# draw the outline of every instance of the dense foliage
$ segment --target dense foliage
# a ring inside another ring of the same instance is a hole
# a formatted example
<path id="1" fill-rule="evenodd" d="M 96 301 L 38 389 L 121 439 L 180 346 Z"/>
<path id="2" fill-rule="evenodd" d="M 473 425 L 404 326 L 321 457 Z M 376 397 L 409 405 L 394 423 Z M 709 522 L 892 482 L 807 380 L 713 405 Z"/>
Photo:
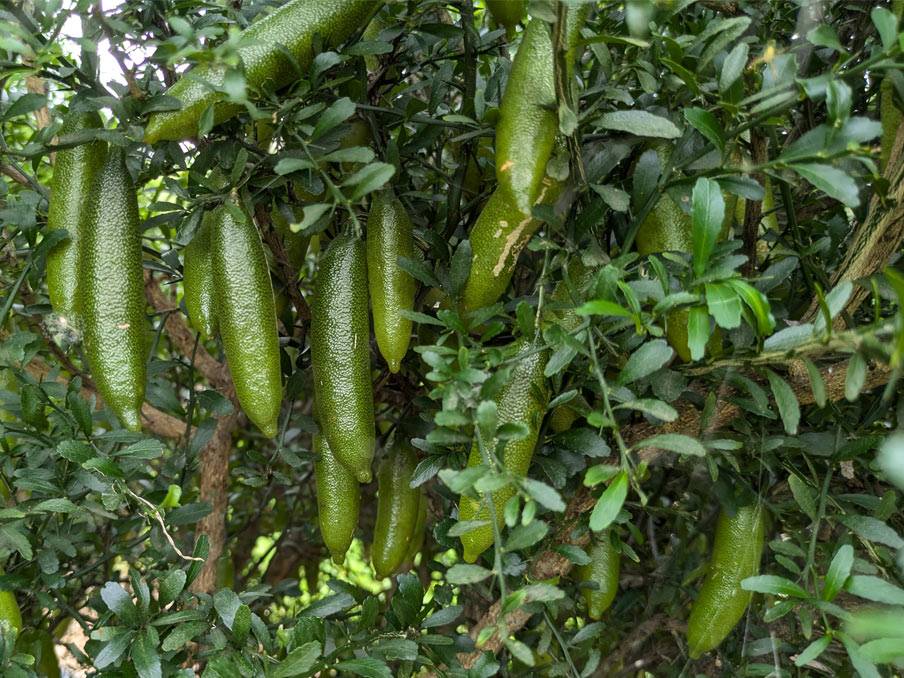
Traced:
<path id="1" fill-rule="evenodd" d="M 543 90 L 511 67 L 525 28 L 498 26 L 479 0 L 382 2 L 373 21 L 336 46 L 312 36 L 316 57 L 283 88 L 246 86 L 241 29 L 282 3 L 142 0 L 113 7 L 85 0 L 0 1 L 0 556 L 0 618 L 14 599 L 26 629 L 49 631 L 70 675 L 164 677 L 419 676 L 899 676 L 904 668 L 904 433 L 898 376 L 904 351 L 904 272 L 896 271 L 904 227 L 904 136 L 897 135 L 904 87 L 900 7 L 880 3 L 653 0 L 591 3 L 570 51 L 563 19 L 577 8 L 565 0 L 530 0 L 525 13 L 555 48 L 554 154 L 543 169 L 557 199 L 533 207 L 536 232 L 521 252 L 510 283 L 485 306 L 464 293 L 486 242 L 469 237 L 497 182 L 496 130 L 508 76 Z M 375 338 L 369 342 L 372 386 L 378 463 L 389 438 L 410 441 L 418 457 L 410 483 L 426 496 L 426 529 L 420 554 L 406 553 L 403 573 L 379 580 L 369 564 L 378 504 L 376 478 L 339 502 L 315 493 L 316 434 L 311 313 L 325 248 L 338 237 L 370 238 L 369 212 L 392 190 L 414 227 L 414 252 L 395 263 L 415 281 L 415 307 L 390 322 L 389 333 L 412 322 L 411 347 L 391 372 Z M 138 195 L 146 308 L 147 389 L 139 433 L 128 431 L 98 397 L 78 318 L 51 310 L 46 277 L 48 254 L 67 232 L 47 229 L 55 155 L 98 140 L 123 153 Z M 252 216 L 265 246 L 275 297 L 283 394 L 276 435 L 267 438 L 241 411 L 221 340 L 189 327 L 182 264 L 206 212 L 224 206 Z M 197 138 L 144 143 L 149 118 L 179 106 L 167 93 L 191 63 L 222 73 L 219 90 L 237 114 L 220 123 L 204 108 Z M 355 540 L 342 563 L 331 560 L 317 519 L 321 511 L 347 512 L 361 501 Z M 732 607 L 688 617 L 702 586 L 715 590 L 719 559 L 738 559 Z M 0 675 L 33 677 L 38 642 L 18 642 L 8 628 L 0 639 Z M 509 157 L 535 155 L 547 141 L 506 129 Z M 104 127 L 59 133 L 70 111 L 99 111 Z M 764 517 L 731 541 L 723 523 L 755 504 Z M 721 622 L 728 637 L 720 644 L 698 639 Z M 517 448 L 528 475 L 515 472 L 508 452 Z M 464 550 L 479 534 L 496 547 Z"/>

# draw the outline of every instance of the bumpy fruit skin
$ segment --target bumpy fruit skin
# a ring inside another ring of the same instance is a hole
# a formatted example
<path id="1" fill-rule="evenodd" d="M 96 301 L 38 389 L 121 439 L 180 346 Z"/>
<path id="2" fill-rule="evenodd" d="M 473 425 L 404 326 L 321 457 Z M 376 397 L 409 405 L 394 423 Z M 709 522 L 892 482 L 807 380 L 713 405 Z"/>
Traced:
<path id="1" fill-rule="evenodd" d="M 392 373 L 398 372 L 409 345 L 412 331 L 412 321 L 401 314 L 403 310 L 413 311 L 416 288 L 415 279 L 396 264 L 399 257 L 414 258 L 414 245 L 412 225 L 400 200 L 381 194 L 374 198 L 367 222 L 367 239 L 366 243 L 367 269 L 374 324 L 374 332 L 379 349 Z"/>
<path id="2" fill-rule="evenodd" d="M 503 464 L 509 472 L 523 476 L 527 474 L 538 438 L 541 420 L 549 399 L 549 391 L 543 374 L 548 358 L 546 352 L 538 352 L 527 356 L 517 363 L 508 382 L 501 390 L 497 398 L 499 425 L 511 422 L 521 422 L 529 428 L 529 434 L 525 439 L 507 442 L 503 452 Z M 493 525 L 489 524 L 461 535 L 465 562 L 473 563 L 481 553 L 494 543 Z M 489 508 L 484 497 L 476 500 L 462 494 L 459 504 L 459 521 L 490 520 Z M 516 493 L 513 487 L 507 486 L 492 492 L 492 500 L 498 524 L 501 529 L 503 505 Z M 468 461 L 468 468 L 483 464 L 479 448 L 475 440 Z M 523 338 L 512 345 L 512 356 L 531 347 Z M 488 452 L 495 449 L 496 439 L 484 441 Z"/>
<path id="3" fill-rule="evenodd" d="M 558 128 L 557 124 L 553 48 L 548 26 L 544 21 L 535 19 L 527 25 L 512 66 L 501 105 L 499 121 L 496 130 L 496 173 L 500 191 L 506 192 L 513 205 L 523 213 L 528 213 L 540 192 L 548 161 L 552 153 Z"/>
<path id="4" fill-rule="evenodd" d="M 141 429 L 140 410 L 144 399 L 146 380 L 146 360 L 144 339 L 145 317 L 145 299 L 143 285 L 141 235 L 136 190 L 126 165 L 123 150 L 117 149 L 110 152 L 106 161 L 96 175 L 90 191 L 87 215 L 80 237 L 79 303 L 82 314 L 86 354 L 100 395 L 126 428 L 135 432 Z"/>
<path id="5" fill-rule="evenodd" d="M 68 238 L 56 244 L 48 253 L 46 266 L 49 298 L 55 312 L 71 320 L 78 312 L 76 291 L 79 271 L 80 235 L 86 215 L 92 181 L 106 159 L 107 150 L 105 142 L 96 141 L 57 152 L 51 188 L 51 197 L 47 225 L 48 232 L 65 228 L 69 234 Z M 103 129 L 103 123 L 97 112 L 72 112 L 67 115 L 59 132 L 60 137 L 85 129 Z"/>
<path id="6" fill-rule="evenodd" d="M 282 390 L 277 321 L 272 285 L 261 238 L 251 219 L 236 206 L 226 204 L 214 209 L 211 216 L 210 248 L 219 328 L 238 400 L 250 420 L 268 437 L 276 435 L 282 397 Z"/>
<path id="7" fill-rule="evenodd" d="M 608 532 L 603 534 L 597 539 L 593 541 L 585 548 L 585 553 L 592 559 L 588 564 L 577 568 L 577 580 L 583 582 L 592 582 L 597 584 L 598 589 L 583 588 L 582 593 L 587 609 L 588 616 L 592 619 L 599 620 L 614 600 L 618 588 L 621 553 L 613 547 Z"/>
<path id="8" fill-rule="evenodd" d="M 0 590 L 0 629 L 6 635 L 11 628 L 15 628 L 17 633 L 22 629 L 22 618 L 20 608 L 13 592 L 10 591 Z M 0 568 L 0 575 L 4 574 L 3 568 Z"/>
<path id="9" fill-rule="evenodd" d="M 389 445 L 387 453 L 379 467 L 377 475 L 379 495 L 371 558 L 377 577 L 382 579 L 393 575 L 403 562 L 413 537 L 417 523 L 420 489 L 410 487 L 411 478 L 418 462 L 416 453 L 407 441 L 397 437 Z"/>
<path id="10" fill-rule="evenodd" d="M 315 396 L 317 402 L 322 432 L 336 458 L 363 483 L 371 481 L 375 439 L 373 398 L 370 369 L 367 273 L 364 244 L 352 235 L 345 234 L 334 238 L 321 259 L 312 305 L 311 351 Z"/>
<path id="11" fill-rule="evenodd" d="M 690 656 L 695 659 L 718 646 L 743 616 L 752 597 L 752 592 L 741 589 L 741 581 L 758 574 L 764 539 L 764 518 L 760 504 L 753 504 L 739 509 L 733 519 L 723 512 L 718 517 L 712 558 L 710 568 L 699 594 L 692 607 L 687 627 L 687 639 Z"/>
<path id="12" fill-rule="evenodd" d="M 39 678 L 60 678 L 61 674 L 58 659 L 55 653 L 53 639 L 48 632 L 42 629 L 28 629 L 19 636 L 17 643 L 17 650 L 31 655 L 37 660 L 32 668 Z"/>
<path id="13" fill-rule="evenodd" d="M 201 224 L 192 240 L 184 249 L 183 279 L 184 299 L 189 319 L 193 327 L 208 339 L 216 334 L 218 325 L 215 307 L 215 289 L 210 252 L 210 228 L 211 212 L 206 212 Z"/>
<path id="14" fill-rule="evenodd" d="M 519 24 L 524 16 L 525 4 L 524 0 L 486 0 L 486 5 L 490 15 L 497 24 L 506 28 L 509 40 L 513 38 L 515 29 Z"/>
<path id="15" fill-rule="evenodd" d="M 320 457 L 315 464 L 315 476 L 321 534 L 324 542 L 330 552 L 335 563 L 341 564 L 353 538 L 358 518 L 360 498 L 359 485 L 354 475 L 345 468 L 333 454 L 329 445 L 323 435 L 315 434 L 313 438 L 313 452 Z"/>
<path id="16" fill-rule="evenodd" d="M 242 33 L 246 45 L 238 50 L 243 63 L 246 84 L 251 88 L 259 89 L 266 83 L 277 89 L 304 75 L 315 58 L 313 37 L 319 34 L 326 49 L 339 45 L 366 23 L 380 3 L 375 0 L 292 0 L 250 26 Z M 214 91 L 198 80 L 205 80 L 219 89 L 223 84 L 225 70 L 221 67 L 201 66 L 191 71 L 165 93 L 181 101 L 181 109 L 153 114 L 146 129 L 145 142 L 151 144 L 161 140 L 182 140 L 197 135 L 199 120 L 209 105 L 215 104 L 214 123 L 219 124 L 245 109 L 242 105 L 224 102 L 225 94 Z M 285 47 L 295 58 L 302 73 L 298 72 L 288 57 L 279 49 Z"/>
<path id="17" fill-rule="evenodd" d="M 507 192 L 499 188 L 492 195 L 482 210 L 470 235 L 472 254 L 471 271 L 462 294 L 462 308 L 466 312 L 491 305 L 497 301 L 509 284 L 519 255 L 541 223 L 528 213 L 521 212 Z M 563 184 L 545 177 L 543 187 L 537 199 L 538 203 L 554 204 L 560 196 Z"/>
<path id="18" fill-rule="evenodd" d="M 571 407 L 566 404 L 562 404 L 554 408 L 549 417 L 549 426 L 554 433 L 561 433 L 565 431 L 570 430 L 578 415 Z"/>

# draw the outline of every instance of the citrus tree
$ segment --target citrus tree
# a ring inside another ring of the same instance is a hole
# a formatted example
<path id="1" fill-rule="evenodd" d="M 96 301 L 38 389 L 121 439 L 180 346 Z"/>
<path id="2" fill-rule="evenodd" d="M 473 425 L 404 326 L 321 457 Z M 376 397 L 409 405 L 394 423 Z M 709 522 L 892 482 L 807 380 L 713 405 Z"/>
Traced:
<path id="1" fill-rule="evenodd" d="M 904 439 L 898 381 L 904 347 L 904 275 L 896 269 L 904 228 L 902 3 L 515 0 L 391 2 L 360 0 L 72 2 L 0 0 L 0 592 L 0 675 L 133 677 L 452 676 L 899 676 L 904 668 Z"/>

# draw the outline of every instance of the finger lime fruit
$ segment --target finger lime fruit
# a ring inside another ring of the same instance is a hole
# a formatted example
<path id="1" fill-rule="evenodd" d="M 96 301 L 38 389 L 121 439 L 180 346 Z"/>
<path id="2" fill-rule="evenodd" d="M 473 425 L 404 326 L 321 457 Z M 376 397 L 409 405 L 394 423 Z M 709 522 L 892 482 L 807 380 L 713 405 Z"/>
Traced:
<path id="1" fill-rule="evenodd" d="M 401 362 L 408 350 L 412 329 L 412 321 L 401 313 L 405 310 L 412 311 L 415 299 L 416 285 L 414 278 L 396 263 L 399 257 L 414 258 L 414 243 L 412 225 L 401 202 L 387 194 L 379 194 L 374 197 L 368 218 L 366 247 L 367 269 L 373 316 L 374 332 L 379 349 L 392 373 L 399 372 Z"/>
<path id="2" fill-rule="evenodd" d="M 723 510 L 718 518 L 710 568 L 699 594 L 692 606 L 687 628 L 687 639 L 690 656 L 695 659 L 718 646 L 743 616 L 751 599 L 752 592 L 741 589 L 741 581 L 758 574 L 764 541 L 764 516 L 760 505 L 756 503 L 738 509 L 735 517 L 729 517 Z"/>
<path id="3" fill-rule="evenodd" d="M 374 453 L 375 433 L 369 347 L 368 294 L 365 245 L 350 234 L 342 234 L 333 239 L 321 259 L 312 305 L 311 338 L 311 356 L 315 393 L 322 432 L 336 458 L 362 483 L 370 482 L 372 476 L 371 465 Z"/>
<path id="4" fill-rule="evenodd" d="M 378 504 L 371 558 L 377 577 L 382 579 L 393 575 L 402 564 L 413 539 L 418 517 L 418 507 L 421 491 L 410 487 L 410 482 L 418 461 L 415 451 L 407 441 L 395 435 L 387 447 L 387 452 L 377 471 L 378 489 Z"/>
<path id="5" fill-rule="evenodd" d="M 36 660 L 32 668 L 39 678 L 60 678 L 61 672 L 58 659 L 55 652 L 53 639 L 49 633 L 42 629 L 26 629 L 19 637 L 17 643 L 17 651 L 31 655 Z"/>
<path id="6" fill-rule="evenodd" d="M 22 629 L 22 618 L 20 609 L 14 593 L 12 591 L 0 590 L 0 630 L 5 634 L 9 633 L 10 629 L 15 629 L 17 633 Z M 3 568 L 0 568 L 0 575 L 4 574 Z"/>
<path id="7" fill-rule="evenodd" d="M 143 283 L 141 234 L 136 189 L 125 163 L 125 155 L 122 149 L 111 149 L 105 162 L 96 175 L 89 192 L 87 214 L 80 238 L 79 305 L 81 310 L 86 354 L 100 395 L 127 429 L 137 431 L 141 429 L 140 412 L 144 399 L 146 382 L 145 330 L 145 299 Z"/>
<path id="8" fill-rule="evenodd" d="M 48 254 L 46 267 L 49 299 L 55 312 L 72 321 L 79 310 L 77 306 L 77 288 L 81 242 L 80 233 L 86 218 L 92 181 L 106 159 L 107 150 L 106 143 L 97 140 L 58 151 L 56 157 L 51 185 L 51 196 L 47 224 L 48 232 L 63 229 L 68 230 L 68 237 L 55 245 Z M 59 132 L 60 137 L 90 129 L 103 129 L 103 123 L 97 112 L 70 112 L 66 117 Z"/>
<path id="9" fill-rule="evenodd" d="M 462 308 L 466 312 L 494 304 L 508 287 L 519 255 L 541 223 L 530 214 L 522 212 L 507 193 L 500 188 L 495 191 L 482 210 L 470 234 L 472 253 L 471 271 L 462 294 Z M 564 186 L 559 182 L 545 177 L 543 187 L 538 197 L 538 203 L 555 204 Z"/>
<path id="10" fill-rule="evenodd" d="M 266 436 L 271 437 L 277 433 L 282 394 L 278 331 L 273 290 L 263 245 L 258 231 L 249 216 L 236 205 L 228 203 L 214 209 L 211 217 L 210 248 L 219 330 L 238 399 L 247 416 Z"/>
<path id="11" fill-rule="evenodd" d="M 427 497 L 425 492 L 421 489 L 419 496 L 416 521 L 413 535 L 404 558 L 404 563 L 413 564 L 416 556 L 422 550 L 425 539 L 427 518 Z"/>
<path id="12" fill-rule="evenodd" d="M 341 565 L 353 538 L 359 514 L 360 490 L 355 475 L 345 468 L 333 454 L 324 436 L 315 433 L 313 437 L 313 452 L 320 457 L 315 463 L 315 477 L 319 516 L 319 523 L 323 540 L 331 554 L 334 562 Z"/>
<path id="13" fill-rule="evenodd" d="M 297 271 L 303 267 L 307 254 L 310 238 L 292 231 L 289 222 L 278 207 L 274 207 L 270 213 L 271 221 L 276 231 L 283 239 L 283 243 L 289 264 Z"/>
<path id="14" fill-rule="evenodd" d="M 588 564 L 576 568 L 577 581 L 597 584 L 597 588 L 583 587 L 581 591 L 587 608 L 587 614 L 591 619 L 599 620 L 614 600 L 618 588 L 621 554 L 612 543 L 608 531 L 598 537 L 594 537 L 584 550 L 590 559 Z"/>
<path id="15" fill-rule="evenodd" d="M 259 89 L 265 85 L 278 89 L 305 75 L 315 56 L 315 36 L 319 36 L 325 48 L 338 46 L 365 24 L 380 4 L 377 0 L 291 0 L 250 26 L 242 33 L 242 46 L 238 50 L 244 69 L 245 84 L 250 88 Z M 243 104 L 225 102 L 226 94 L 220 90 L 224 85 L 225 68 L 221 66 L 200 66 L 193 69 L 165 93 L 181 102 L 181 109 L 155 113 L 151 116 L 145 135 L 145 143 L 152 144 L 162 140 L 182 140 L 198 135 L 200 118 L 210 106 L 214 105 L 214 124 L 220 124 L 245 109 Z"/>
<path id="16" fill-rule="evenodd" d="M 486 5 L 490 15 L 496 23 L 506 29 L 509 41 L 514 37 L 516 28 L 521 22 L 524 15 L 525 5 L 524 0 L 486 0 Z"/>
<path id="17" fill-rule="evenodd" d="M 558 127 L 557 122 L 553 47 L 548 25 L 543 20 L 533 19 L 528 23 L 514 59 L 500 108 L 499 121 L 496 128 L 496 173 L 500 191 L 507 193 L 507 201 L 523 213 L 529 213 L 540 192 L 546 171 L 546 165 L 551 156 Z"/>
<path id="18" fill-rule="evenodd" d="M 530 466 L 539 434 L 540 424 L 548 402 L 549 392 L 543 373 L 548 359 L 545 351 L 527 354 L 517 363 L 508 381 L 497 396 L 499 426 L 513 422 L 521 422 L 528 427 L 529 435 L 521 440 L 511 440 L 504 446 L 502 463 L 509 473 L 525 477 Z M 493 525 L 484 525 L 461 536 L 465 562 L 473 563 L 481 553 L 494 543 Z M 491 515 L 485 497 L 477 500 L 462 494 L 459 504 L 459 521 L 490 520 Z M 503 505 L 515 494 L 515 490 L 510 484 L 492 493 L 492 501 L 497 522 L 501 530 Z M 484 462 L 478 445 L 475 440 L 468 461 L 468 467 L 478 466 Z M 510 352 L 514 356 L 530 348 L 530 343 L 524 338 L 511 345 Z M 496 440 L 485 440 L 486 451 L 490 452 L 496 449 Z"/>
<path id="19" fill-rule="evenodd" d="M 199 228 L 189 244 L 184 248 L 183 277 L 184 299 L 187 313 L 192 326 L 206 339 L 212 338 L 217 332 L 217 315 L 215 309 L 215 289 L 210 251 L 210 224 L 212 212 L 205 212 Z"/>

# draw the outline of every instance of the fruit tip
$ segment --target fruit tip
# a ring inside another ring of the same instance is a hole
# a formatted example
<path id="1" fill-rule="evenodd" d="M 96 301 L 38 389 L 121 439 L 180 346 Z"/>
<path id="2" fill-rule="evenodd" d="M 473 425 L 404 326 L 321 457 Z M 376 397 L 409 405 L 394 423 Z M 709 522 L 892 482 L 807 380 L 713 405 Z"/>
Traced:
<path id="1" fill-rule="evenodd" d="M 336 565 L 341 566 L 344 562 L 345 558 L 345 554 L 344 552 L 340 554 L 332 553 L 332 560 Z"/>
<path id="2" fill-rule="evenodd" d="M 357 480 L 361 484 L 367 484 L 371 482 L 372 478 L 372 473 L 369 467 L 366 469 L 361 470 L 356 473 Z"/>
<path id="3" fill-rule="evenodd" d="M 141 426 L 140 413 L 138 409 L 130 409 L 122 412 L 119 417 L 122 424 L 126 429 L 132 432 L 137 433 L 141 432 Z"/>
<path id="4" fill-rule="evenodd" d="M 471 564 L 475 562 L 479 556 L 481 552 L 479 551 L 475 552 L 468 546 L 464 546 L 463 558 L 465 562 Z"/>
<path id="5" fill-rule="evenodd" d="M 261 424 L 260 423 L 259 427 L 261 431 L 265 436 L 269 438 L 273 438 L 277 434 L 278 430 L 278 423 L 275 419 Z"/>

